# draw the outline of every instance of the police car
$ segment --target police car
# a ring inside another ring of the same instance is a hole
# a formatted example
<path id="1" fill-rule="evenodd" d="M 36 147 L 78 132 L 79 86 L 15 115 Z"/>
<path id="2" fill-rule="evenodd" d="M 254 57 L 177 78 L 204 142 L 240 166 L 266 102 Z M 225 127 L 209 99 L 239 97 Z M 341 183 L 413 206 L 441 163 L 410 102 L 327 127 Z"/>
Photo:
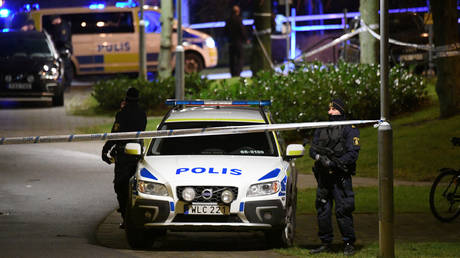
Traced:
<path id="1" fill-rule="evenodd" d="M 128 143 L 124 152 L 134 155 L 141 155 L 137 171 L 130 181 L 130 197 L 125 219 L 127 240 L 132 248 L 146 248 L 152 245 L 156 237 L 163 234 L 168 230 L 179 231 L 264 231 L 268 244 L 272 247 L 285 247 L 293 245 L 297 194 L 297 173 L 294 163 L 295 158 L 303 156 L 305 148 L 299 144 L 291 144 L 286 148 L 278 134 L 273 132 L 259 132 L 222 135 L 163 138 L 154 138 L 144 152 L 138 143 Z M 167 114 L 159 125 L 158 130 L 170 130 L 171 134 L 177 129 L 256 125 L 273 123 L 269 112 L 266 107 L 271 101 L 174 101 L 167 102 L 174 106 Z"/>

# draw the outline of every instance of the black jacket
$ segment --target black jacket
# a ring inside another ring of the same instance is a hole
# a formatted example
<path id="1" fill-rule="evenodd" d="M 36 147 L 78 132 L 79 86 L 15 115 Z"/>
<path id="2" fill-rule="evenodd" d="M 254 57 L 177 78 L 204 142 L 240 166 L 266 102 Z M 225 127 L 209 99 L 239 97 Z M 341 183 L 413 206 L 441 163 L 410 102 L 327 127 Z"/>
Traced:
<path id="1" fill-rule="evenodd" d="M 138 106 L 137 102 L 127 102 L 126 106 L 121 109 L 116 115 L 115 121 L 112 127 L 112 133 L 121 132 L 130 132 L 145 131 L 147 121 L 146 117 L 146 113 Z M 128 142 L 134 142 L 131 140 L 120 140 L 116 141 L 114 140 L 110 140 L 105 143 L 103 148 L 103 152 L 106 153 L 115 145 L 122 147 Z"/>

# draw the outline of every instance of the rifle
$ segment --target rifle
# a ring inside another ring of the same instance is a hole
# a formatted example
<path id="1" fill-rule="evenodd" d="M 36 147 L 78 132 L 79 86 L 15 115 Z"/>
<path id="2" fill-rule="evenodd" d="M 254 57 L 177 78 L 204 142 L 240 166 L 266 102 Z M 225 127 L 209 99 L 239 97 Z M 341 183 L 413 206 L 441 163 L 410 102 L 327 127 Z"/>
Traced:
<path id="1" fill-rule="evenodd" d="M 331 148 L 318 146 L 319 145 L 312 144 L 311 147 L 314 150 L 319 154 L 322 156 L 324 156 L 331 161 L 334 162 L 339 169 L 345 172 L 348 172 L 348 168 L 337 158 L 335 157 L 335 153 Z M 324 161 L 321 161 L 321 163 L 324 163 Z"/>

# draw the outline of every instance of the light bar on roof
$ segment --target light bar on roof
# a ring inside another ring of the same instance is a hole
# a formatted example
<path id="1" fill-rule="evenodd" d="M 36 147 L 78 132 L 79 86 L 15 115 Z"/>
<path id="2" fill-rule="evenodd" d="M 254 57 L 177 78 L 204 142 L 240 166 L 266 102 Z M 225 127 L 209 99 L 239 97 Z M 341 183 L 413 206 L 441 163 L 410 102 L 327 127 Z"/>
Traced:
<path id="1" fill-rule="evenodd" d="M 272 101 L 268 100 L 237 100 L 233 101 L 217 100 L 179 100 L 171 99 L 166 101 L 166 105 L 184 105 L 205 106 L 251 106 L 255 105 L 260 106 L 270 106 Z"/>

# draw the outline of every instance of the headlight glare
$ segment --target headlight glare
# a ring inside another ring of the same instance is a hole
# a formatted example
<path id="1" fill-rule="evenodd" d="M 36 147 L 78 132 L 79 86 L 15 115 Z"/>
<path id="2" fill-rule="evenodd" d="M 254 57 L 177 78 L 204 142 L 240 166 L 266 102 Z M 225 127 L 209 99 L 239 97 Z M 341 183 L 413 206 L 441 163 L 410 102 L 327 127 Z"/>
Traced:
<path id="1" fill-rule="evenodd" d="M 139 180 L 137 184 L 137 187 L 138 191 L 145 194 L 163 196 L 167 196 L 169 195 L 167 190 L 165 186 L 162 184 L 151 182 Z"/>
<path id="2" fill-rule="evenodd" d="M 214 42 L 213 38 L 209 37 L 207 39 L 206 37 L 205 43 L 208 48 L 215 48 L 215 40 Z"/>
<path id="3" fill-rule="evenodd" d="M 41 79 L 49 79 L 54 80 L 58 79 L 59 75 L 59 71 L 58 67 L 55 66 L 51 67 L 47 65 L 44 65 L 42 69 L 39 73 Z"/>
<path id="4" fill-rule="evenodd" d="M 260 196 L 268 195 L 277 193 L 280 189 L 280 182 L 278 181 L 271 181 L 273 182 L 268 182 L 256 184 L 251 185 L 248 190 L 247 192 L 247 196 L 249 197 Z"/>

